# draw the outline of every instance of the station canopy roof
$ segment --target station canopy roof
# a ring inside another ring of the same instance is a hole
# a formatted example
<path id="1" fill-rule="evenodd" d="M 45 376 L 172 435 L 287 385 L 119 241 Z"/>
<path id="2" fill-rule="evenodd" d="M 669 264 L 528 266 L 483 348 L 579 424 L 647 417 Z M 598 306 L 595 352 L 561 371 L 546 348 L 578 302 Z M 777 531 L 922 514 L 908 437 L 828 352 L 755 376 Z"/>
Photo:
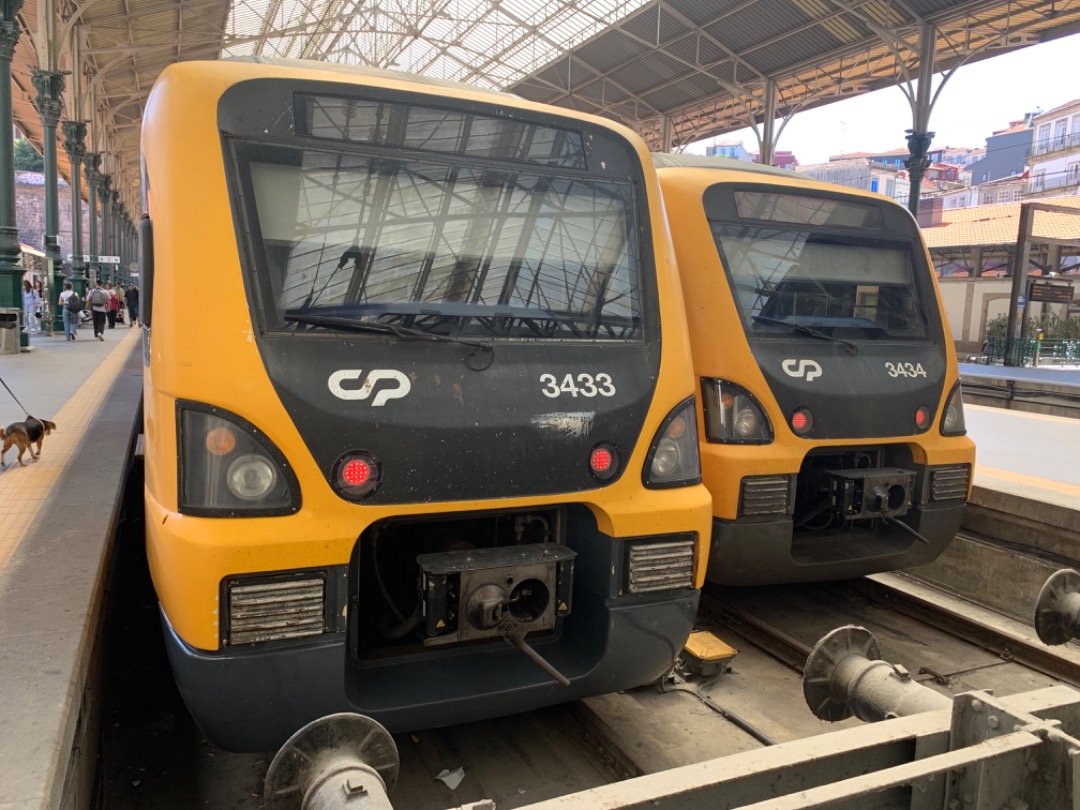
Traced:
<path id="1" fill-rule="evenodd" d="M 242 55 L 323 60 L 401 70 L 513 92 L 529 99 L 612 117 L 643 133 L 653 149 L 682 147 L 692 141 L 736 130 L 762 119 L 766 80 L 775 82 L 780 116 L 902 82 L 918 74 L 920 28 L 934 25 L 938 70 L 1080 31 L 1080 0 L 555 0 L 26 0 L 19 17 L 23 27 L 13 66 L 15 124 L 40 148 L 42 136 L 30 74 L 52 54 L 56 68 L 78 71 L 81 88 L 75 99 L 70 76 L 62 117 L 90 120 L 89 148 L 107 153 L 105 171 L 113 175 L 130 210 L 137 205 L 139 125 L 150 87 L 162 69 L 172 62 Z M 58 7 L 60 20 L 49 26 L 44 10 Z M 67 176 L 67 157 L 61 152 L 58 163 Z"/>

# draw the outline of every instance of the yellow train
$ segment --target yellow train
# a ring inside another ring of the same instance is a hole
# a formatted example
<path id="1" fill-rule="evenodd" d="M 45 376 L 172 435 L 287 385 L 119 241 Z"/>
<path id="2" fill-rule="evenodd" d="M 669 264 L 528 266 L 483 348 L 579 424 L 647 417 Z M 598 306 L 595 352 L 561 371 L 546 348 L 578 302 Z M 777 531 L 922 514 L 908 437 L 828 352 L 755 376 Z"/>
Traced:
<path id="1" fill-rule="evenodd" d="M 309 63 L 230 60 L 176 64 L 163 71 L 149 99 L 142 131 L 147 548 L 174 676 L 193 715 L 213 742 L 229 750 L 271 750 L 308 721 L 339 710 L 366 713 L 392 730 L 416 729 L 517 711 L 647 683 L 669 666 L 691 630 L 704 573 L 711 499 L 701 482 L 692 367 L 681 293 L 652 162 L 641 139 L 611 122 L 483 90 L 396 74 Z"/>
<path id="2" fill-rule="evenodd" d="M 837 579 L 921 564 L 936 559 L 958 530 L 971 483 L 975 447 L 965 434 L 958 368 L 930 261 L 916 224 L 905 208 L 882 196 L 825 185 L 780 169 L 719 158 L 654 155 L 681 275 L 699 392 L 703 478 L 713 497 L 713 527 L 707 579 L 732 586 Z"/>

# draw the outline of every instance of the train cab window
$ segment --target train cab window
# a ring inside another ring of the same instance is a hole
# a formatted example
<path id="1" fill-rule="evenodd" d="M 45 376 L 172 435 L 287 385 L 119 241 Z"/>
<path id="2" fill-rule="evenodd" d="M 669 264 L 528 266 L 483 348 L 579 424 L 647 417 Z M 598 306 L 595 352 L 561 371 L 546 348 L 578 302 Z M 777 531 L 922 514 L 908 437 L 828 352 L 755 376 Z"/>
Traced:
<path id="1" fill-rule="evenodd" d="M 380 105 L 351 102 L 348 115 L 330 103 L 313 104 L 306 125 L 315 137 L 293 145 L 235 141 L 233 147 L 239 183 L 246 190 L 242 215 L 250 232 L 258 302 L 267 329 L 300 334 L 402 327 L 441 335 L 537 339 L 641 340 L 641 272 L 637 202 L 632 183 L 586 173 L 581 140 L 557 128 L 462 113 L 445 113 L 397 104 L 379 114 Z M 333 147 L 319 147 L 320 138 L 338 137 Z"/>
<path id="2" fill-rule="evenodd" d="M 915 273 L 919 262 L 926 262 L 914 248 L 918 245 L 913 223 L 886 221 L 879 206 L 804 195 L 733 191 L 729 188 L 705 196 L 712 234 L 750 339 L 801 339 L 809 329 L 845 340 L 927 340 L 931 324 L 925 303 L 933 294 L 917 281 L 923 274 Z"/>

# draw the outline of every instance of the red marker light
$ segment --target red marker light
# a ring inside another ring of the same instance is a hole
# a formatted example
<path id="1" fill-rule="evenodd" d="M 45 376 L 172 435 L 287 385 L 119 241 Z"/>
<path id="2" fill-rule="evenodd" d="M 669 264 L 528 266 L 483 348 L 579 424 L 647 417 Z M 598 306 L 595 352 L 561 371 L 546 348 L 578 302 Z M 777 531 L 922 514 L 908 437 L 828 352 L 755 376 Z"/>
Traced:
<path id="1" fill-rule="evenodd" d="M 929 409 L 925 406 L 918 408 L 915 415 L 915 423 L 918 429 L 926 429 L 930 423 L 930 414 Z"/>
<path id="2" fill-rule="evenodd" d="M 364 460 L 354 459 L 346 462 L 341 471 L 341 475 L 343 482 L 350 486 L 355 487 L 362 486 L 370 478 L 371 470 L 369 464 Z"/>
<path id="3" fill-rule="evenodd" d="M 606 480 L 614 476 L 617 470 L 618 456 L 614 448 L 608 444 L 601 444 L 591 450 L 589 458 L 589 466 L 592 474 L 598 478 Z"/>
<path id="4" fill-rule="evenodd" d="M 339 459 L 335 469 L 333 482 L 340 493 L 348 497 L 365 496 L 374 491 L 380 483 L 381 467 L 374 457 L 366 451 L 355 451 L 346 454 Z"/>
<path id="5" fill-rule="evenodd" d="M 793 431 L 798 435 L 802 436 L 810 432 L 813 426 L 813 418 L 809 410 L 805 408 L 800 408 L 791 415 L 790 424 Z"/>
<path id="6" fill-rule="evenodd" d="M 593 450 L 590 459 L 590 465 L 594 472 L 601 474 L 607 472 L 610 468 L 612 464 L 612 458 L 610 452 L 605 448 L 600 447 Z"/>

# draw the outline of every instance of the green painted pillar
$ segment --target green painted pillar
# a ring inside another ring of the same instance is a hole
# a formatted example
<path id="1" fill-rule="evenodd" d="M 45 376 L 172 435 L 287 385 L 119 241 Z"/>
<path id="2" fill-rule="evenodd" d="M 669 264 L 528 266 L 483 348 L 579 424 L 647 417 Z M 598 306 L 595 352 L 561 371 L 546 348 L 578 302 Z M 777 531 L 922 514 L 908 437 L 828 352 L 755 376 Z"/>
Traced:
<path id="1" fill-rule="evenodd" d="M 928 155 L 929 147 L 934 136 L 935 132 L 918 132 L 911 130 L 907 130 L 906 138 L 908 143 L 910 157 L 903 163 L 909 171 L 910 191 L 908 208 L 912 215 L 917 218 L 919 210 L 921 191 L 921 183 L 926 171 L 931 164 Z"/>
<path id="2" fill-rule="evenodd" d="M 99 197 L 101 208 L 101 237 L 99 245 L 99 256 L 111 255 L 111 218 L 112 196 L 111 185 L 112 177 L 103 173 L 99 175 Z M 110 266 L 98 262 L 99 278 L 104 285 L 109 279 Z"/>
<path id="3" fill-rule="evenodd" d="M 100 182 L 99 168 L 103 157 L 98 153 L 87 152 L 84 158 L 84 167 L 86 171 L 88 190 L 88 206 L 89 256 L 87 264 L 87 277 L 89 282 L 97 278 L 98 268 L 97 258 L 99 254 L 98 237 L 98 190 Z"/>
<path id="4" fill-rule="evenodd" d="M 125 207 L 119 198 L 119 192 L 114 190 L 114 243 L 115 249 L 113 253 L 121 259 L 119 263 L 112 265 L 113 273 L 113 284 L 121 282 L 121 274 L 123 266 L 123 238 L 124 224 L 126 216 L 125 211 Z"/>
<path id="5" fill-rule="evenodd" d="M 57 153 L 56 131 L 61 111 L 61 97 L 64 87 L 64 76 L 58 72 L 38 69 L 34 69 L 30 78 L 37 94 L 34 103 L 39 115 L 43 130 L 43 141 L 45 220 L 44 249 L 46 254 L 47 282 L 49 299 L 56 299 L 59 295 L 65 275 L 63 271 L 58 234 L 59 224 Z M 52 333 L 63 330 L 62 314 L 59 307 L 53 307 L 54 318 L 51 327 Z"/>
<path id="6" fill-rule="evenodd" d="M 15 215 L 14 146 L 12 104 L 12 58 L 21 30 L 16 18 L 23 5 L 23 0 L 0 0 L 0 307 L 16 307 L 22 309 L 22 281 L 23 269 L 20 263 L 21 254 Z M 20 332 L 22 346 L 29 346 L 28 334 Z"/>
<path id="7" fill-rule="evenodd" d="M 87 285 L 86 264 L 83 252 L 82 224 L 81 171 L 82 163 L 85 157 L 85 139 L 87 132 L 86 122 L 76 121 L 64 121 L 62 125 L 65 149 L 68 155 L 71 169 L 72 240 L 71 281 L 76 292 L 85 299 Z"/>

